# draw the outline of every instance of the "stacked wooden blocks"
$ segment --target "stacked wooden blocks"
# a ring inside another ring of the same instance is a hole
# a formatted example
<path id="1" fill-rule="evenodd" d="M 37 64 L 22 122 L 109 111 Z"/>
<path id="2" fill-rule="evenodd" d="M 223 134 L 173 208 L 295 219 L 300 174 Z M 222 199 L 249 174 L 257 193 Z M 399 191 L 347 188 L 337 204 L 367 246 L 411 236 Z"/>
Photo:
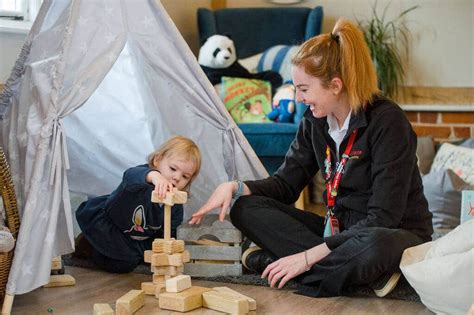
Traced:
<path id="1" fill-rule="evenodd" d="M 144 290 L 146 295 L 154 295 L 157 297 L 165 288 L 166 281 L 172 277 L 180 275 L 183 273 L 183 267 L 184 263 L 189 262 L 190 258 L 189 251 L 184 250 L 184 241 L 171 239 L 170 240 L 160 239 L 154 239 L 152 246 L 152 250 L 145 251 L 144 257 L 144 261 L 151 264 L 151 270 L 153 273 L 153 282 L 146 282 L 142 283 L 142 290 Z"/>
<path id="2" fill-rule="evenodd" d="M 187 275 L 182 275 L 166 280 L 166 292 L 159 294 L 159 308 L 182 312 L 187 312 L 202 307 L 208 308 L 231 314 L 247 314 L 252 311 L 256 311 L 256 302 L 255 300 L 229 288 L 225 287 L 217 287 L 212 289 L 196 286 L 192 286 L 191 281 L 191 277 Z"/>
<path id="3" fill-rule="evenodd" d="M 233 226 L 227 218 L 224 222 L 220 222 L 217 215 L 213 214 L 204 217 L 200 225 L 182 224 L 178 229 L 177 233 L 178 239 L 186 241 L 186 248 L 190 253 L 191 262 L 185 265 L 184 272 L 189 275 L 206 277 L 213 276 L 237 276 L 242 275 L 242 266 L 240 262 L 242 251 L 241 246 L 242 236 L 240 231 Z"/>

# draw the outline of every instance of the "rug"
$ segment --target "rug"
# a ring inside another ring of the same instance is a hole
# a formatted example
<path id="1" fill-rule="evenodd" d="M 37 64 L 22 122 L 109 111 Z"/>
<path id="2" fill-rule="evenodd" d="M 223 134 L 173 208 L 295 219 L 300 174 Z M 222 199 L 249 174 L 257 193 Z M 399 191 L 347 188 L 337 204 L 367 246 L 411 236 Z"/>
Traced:
<path id="1" fill-rule="evenodd" d="M 248 285 L 261 286 L 268 286 L 267 280 L 260 277 L 260 275 L 254 274 L 244 274 L 240 276 L 227 276 L 205 277 L 193 277 L 193 279 L 217 282 Z M 421 303 L 420 297 L 416 292 L 409 284 L 403 276 L 402 276 L 396 288 L 384 298 L 389 299 L 402 300 Z M 63 257 L 64 265 L 92 269 L 98 269 L 91 260 L 85 259 L 80 259 L 71 255 L 64 255 Z M 367 286 L 359 286 L 347 290 L 343 295 L 350 297 L 358 297 L 372 298 L 376 297 L 372 289 Z M 149 264 L 141 264 L 132 272 L 151 275 L 151 272 Z M 290 281 L 286 284 L 285 288 L 296 290 L 298 284 L 294 281 Z"/>

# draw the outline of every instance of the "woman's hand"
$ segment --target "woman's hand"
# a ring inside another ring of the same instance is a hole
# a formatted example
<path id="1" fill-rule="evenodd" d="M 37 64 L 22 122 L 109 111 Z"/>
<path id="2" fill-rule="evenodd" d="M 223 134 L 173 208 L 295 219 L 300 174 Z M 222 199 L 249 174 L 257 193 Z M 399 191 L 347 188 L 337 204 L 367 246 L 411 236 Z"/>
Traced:
<path id="1" fill-rule="evenodd" d="M 216 208 L 221 208 L 219 216 L 219 220 L 222 222 L 229 208 L 232 198 L 233 193 L 237 188 L 237 183 L 233 181 L 234 182 L 226 182 L 219 185 L 207 201 L 198 211 L 193 214 L 189 224 L 199 224 L 203 218 L 206 213 Z"/>
<path id="2" fill-rule="evenodd" d="M 269 265 L 267 267 L 262 274 L 262 278 L 268 277 L 268 280 L 270 287 L 274 287 L 279 280 L 278 288 L 280 289 L 290 280 L 306 271 L 308 267 L 310 267 L 327 256 L 331 252 L 325 243 L 324 243 L 307 250 L 306 257 L 305 256 L 305 252 L 302 252 L 281 258 Z"/>
<path id="3" fill-rule="evenodd" d="M 174 186 L 162 175 L 157 171 L 152 171 L 148 173 L 146 178 L 147 182 L 152 183 L 155 187 L 154 191 L 158 196 L 160 198 L 165 198 L 168 191 L 173 191 Z"/>

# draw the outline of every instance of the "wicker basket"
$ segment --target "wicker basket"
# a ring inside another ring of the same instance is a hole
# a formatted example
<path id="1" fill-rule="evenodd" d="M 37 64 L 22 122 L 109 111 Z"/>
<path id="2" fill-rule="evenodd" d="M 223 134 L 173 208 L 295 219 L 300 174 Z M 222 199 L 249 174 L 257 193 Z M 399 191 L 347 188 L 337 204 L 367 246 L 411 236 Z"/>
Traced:
<path id="1" fill-rule="evenodd" d="M 14 188 L 9 167 L 3 150 L 0 146 L 0 187 L 6 215 L 6 224 L 12 234 L 16 241 L 20 225 L 20 221 Z M 6 286 L 13 258 L 14 248 L 10 252 L 4 253 L 0 253 L 0 301 L 2 306 L 4 298 Z"/>

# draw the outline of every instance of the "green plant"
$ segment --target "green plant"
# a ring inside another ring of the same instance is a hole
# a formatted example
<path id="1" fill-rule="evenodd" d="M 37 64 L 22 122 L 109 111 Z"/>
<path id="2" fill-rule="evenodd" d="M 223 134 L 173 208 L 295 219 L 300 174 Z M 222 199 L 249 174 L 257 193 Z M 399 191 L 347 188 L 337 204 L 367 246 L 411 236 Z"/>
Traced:
<path id="1" fill-rule="evenodd" d="M 380 87 L 383 93 L 390 97 L 396 96 L 399 87 L 404 77 L 404 72 L 401 53 L 399 49 L 400 47 L 404 48 L 406 57 L 408 55 L 408 43 L 410 32 L 401 18 L 418 7 L 418 5 L 410 7 L 402 12 L 395 19 L 386 22 L 386 13 L 390 3 L 384 8 L 382 16 L 379 16 L 376 10 L 377 4 L 377 0 L 372 7 L 373 17 L 367 21 L 357 21 L 363 32 L 376 68 Z"/>

